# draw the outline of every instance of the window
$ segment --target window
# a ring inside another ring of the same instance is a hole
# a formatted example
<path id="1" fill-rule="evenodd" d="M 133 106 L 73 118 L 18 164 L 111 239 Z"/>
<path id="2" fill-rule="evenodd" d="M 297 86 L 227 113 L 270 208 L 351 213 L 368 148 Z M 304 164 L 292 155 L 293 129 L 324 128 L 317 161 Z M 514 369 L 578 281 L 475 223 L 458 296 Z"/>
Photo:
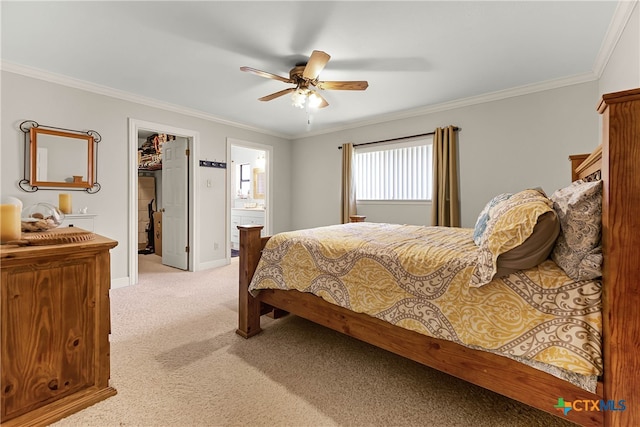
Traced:
<path id="1" fill-rule="evenodd" d="M 357 200 L 426 201 L 431 199 L 432 185 L 432 138 L 423 139 L 399 143 L 356 148 L 354 163 L 354 175 Z"/>
<path id="2" fill-rule="evenodd" d="M 241 196 L 247 196 L 250 190 L 251 176 L 251 165 L 248 163 L 244 164 L 239 164 L 240 172 L 240 177 L 239 188 Z"/>

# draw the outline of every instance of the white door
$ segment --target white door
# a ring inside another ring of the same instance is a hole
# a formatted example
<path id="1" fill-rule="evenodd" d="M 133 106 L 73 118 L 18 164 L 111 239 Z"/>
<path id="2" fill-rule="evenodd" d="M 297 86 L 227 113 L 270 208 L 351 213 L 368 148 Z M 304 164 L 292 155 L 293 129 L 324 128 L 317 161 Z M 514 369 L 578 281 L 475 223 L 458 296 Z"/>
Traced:
<path id="1" fill-rule="evenodd" d="M 178 137 L 174 140 L 165 142 L 162 147 L 162 255 L 162 263 L 166 265 L 184 270 L 188 270 L 188 157 L 187 153 L 188 143 L 187 138 Z"/>

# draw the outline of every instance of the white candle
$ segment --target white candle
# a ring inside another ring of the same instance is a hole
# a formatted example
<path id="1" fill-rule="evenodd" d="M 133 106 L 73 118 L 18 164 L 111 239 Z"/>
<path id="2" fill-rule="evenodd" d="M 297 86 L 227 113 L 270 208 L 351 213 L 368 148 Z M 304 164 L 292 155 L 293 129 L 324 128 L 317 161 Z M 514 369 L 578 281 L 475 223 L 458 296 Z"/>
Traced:
<path id="1" fill-rule="evenodd" d="M 72 212 L 72 205 L 71 194 L 67 193 L 63 193 L 59 194 L 59 208 L 62 213 L 67 214 L 71 214 Z"/>
<path id="2" fill-rule="evenodd" d="M 0 240 L 2 244 L 13 240 L 19 240 L 21 237 L 21 211 L 20 206 L 13 204 L 0 204 Z"/>

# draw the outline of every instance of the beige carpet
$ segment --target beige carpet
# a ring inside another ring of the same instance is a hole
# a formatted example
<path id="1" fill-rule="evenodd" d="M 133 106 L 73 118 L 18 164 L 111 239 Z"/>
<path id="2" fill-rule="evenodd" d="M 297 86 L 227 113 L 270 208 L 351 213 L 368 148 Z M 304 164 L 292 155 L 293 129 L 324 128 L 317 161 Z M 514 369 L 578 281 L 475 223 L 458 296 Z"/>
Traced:
<path id="1" fill-rule="evenodd" d="M 264 322 L 265 332 L 247 341 L 234 333 L 237 320 L 237 257 L 229 266 L 202 272 L 190 273 L 161 266 L 156 255 L 140 255 L 140 285 L 111 290 L 112 329 L 111 346 L 111 368 L 112 384 L 118 391 L 117 395 L 58 422 L 55 426 L 474 426 L 568 426 L 564 421 L 472 385 L 293 316 L 281 320 Z"/>

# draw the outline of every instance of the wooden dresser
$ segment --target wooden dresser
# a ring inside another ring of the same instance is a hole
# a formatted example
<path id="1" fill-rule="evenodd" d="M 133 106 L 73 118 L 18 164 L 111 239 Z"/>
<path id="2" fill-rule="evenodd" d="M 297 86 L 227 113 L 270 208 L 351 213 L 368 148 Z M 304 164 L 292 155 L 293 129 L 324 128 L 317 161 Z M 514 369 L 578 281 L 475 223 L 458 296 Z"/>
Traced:
<path id="1" fill-rule="evenodd" d="M 77 243 L 41 246 L 13 247 L 6 245 L 0 247 L 1 293 L 1 427 L 47 425 L 100 401 L 116 394 L 116 390 L 109 386 L 110 368 L 110 306 L 109 299 L 110 277 L 110 251 L 118 242 L 97 235 L 93 240 Z"/>

